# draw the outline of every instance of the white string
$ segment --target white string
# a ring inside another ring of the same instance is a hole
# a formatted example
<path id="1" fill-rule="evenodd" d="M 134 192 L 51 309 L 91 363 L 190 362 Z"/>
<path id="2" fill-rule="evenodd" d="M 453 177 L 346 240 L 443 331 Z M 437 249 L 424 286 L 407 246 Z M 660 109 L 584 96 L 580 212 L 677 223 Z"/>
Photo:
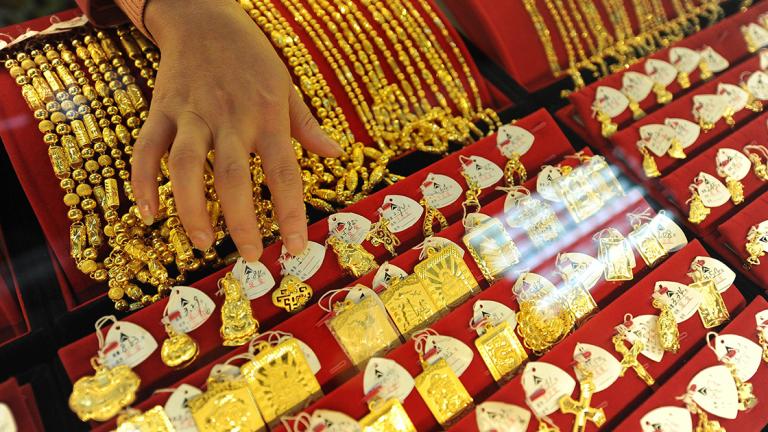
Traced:
<path id="1" fill-rule="evenodd" d="M 707 345 L 716 355 L 717 357 L 717 352 L 714 345 L 713 341 L 719 336 L 717 332 L 711 331 L 706 334 L 706 338 L 705 338 Z"/>
<path id="2" fill-rule="evenodd" d="M 509 195 L 510 194 L 516 192 L 520 193 L 527 196 L 530 196 L 530 190 L 524 186 L 520 185 L 516 185 L 518 186 L 513 186 L 509 187 L 505 186 L 498 186 L 494 189 L 504 192 Z"/>
<path id="3" fill-rule="evenodd" d="M 426 353 L 424 350 L 426 341 L 429 336 L 436 336 L 440 334 L 431 328 L 427 328 L 413 335 L 412 338 L 414 341 L 414 349 L 420 356 Z"/>
<path id="4" fill-rule="evenodd" d="M 239 360 L 245 360 L 249 361 L 253 359 L 254 357 L 252 353 L 248 352 L 244 352 L 244 353 L 239 354 L 229 358 L 222 364 L 227 366 L 232 365 L 233 367 L 232 362 Z M 213 368 L 212 371 L 213 373 Z"/>
<path id="5" fill-rule="evenodd" d="M 154 394 L 169 393 L 173 393 L 178 389 L 170 388 L 160 388 L 162 389 L 158 389 L 152 392 Z"/>
<path id="6" fill-rule="evenodd" d="M 433 237 L 434 236 L 429 236 L 412 248 L 414 250 L 418 250 L 420 251 L 419 258 L 420 261 L 425 259 L 427 256 L 426 251 L 427 253 L 428 243 Z"/>
<path id="7" fill-rule="evenodd" d="M 301 412 L 295 416 L 281 416 L 280 420 L 284 428 L 289 432 L 296 432 L 305 431 L 309 430 L 311 417 L 307 412 Z M 296 427 L 301 425 L 303 428 Z"/>
<path id="8" fill-rule="evenodd" d="M 102 328 L 105 327 L 108 322 L 117 323 L 117 319 L 115 315 L 110 315 L 108 316 L 104 316 L 96 320 L 95 325 L 96 334 L 98 342 L 98 352 L 100 356 L 104 348 L 105 338 Z"/>
<path id="9" fill-rule="evenodd" d="M 651 212 L 651 208 L 647 208 L 641 212 L 631 212 L 627 214 L 628 221 L 629 221 L 631 226 L 635 227 L 643 224 L 643 222 L 647 222 L 652 220 Z"/>
<path id="10" fill-rule="evenodd" d="M 333 308 L 333 299 L 335 295 L 341 292 L 348 292 L 352 290 L 349 288 L 343 288 L 331 290 L 323 294 L 318 301 L 319 307 L 326 312 L 332 312 Z M 327 307 L 323 305 L 323 300 L 327 298 L 329 303 Z"/>
<path id="11" fill-rule="evenodd" d="M 86 17 L 82 15 L 66 21 L 61 21 L 55 16 L 50 18 L 51 25 L 45 29 L 38 31 L 28 28 L 25 32 L 15 38 L 10 37 L 10 35 L 2 34 L 11 38 L 10 42 L 0 41 L 0 51 L 23 42 L 34 37 L 50 35 L 68 31 L 74 28 L 83 26 L 88 22 Z M 53 20 L 55 17 L 58 21 Z"/>

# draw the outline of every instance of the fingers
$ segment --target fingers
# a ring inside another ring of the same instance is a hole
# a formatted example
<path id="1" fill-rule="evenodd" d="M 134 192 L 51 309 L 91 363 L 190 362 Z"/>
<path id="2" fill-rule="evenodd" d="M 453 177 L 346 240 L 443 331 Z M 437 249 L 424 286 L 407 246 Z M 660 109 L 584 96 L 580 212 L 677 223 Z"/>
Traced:
<path id="1" fill-rule="evenodd" d="M 203 175 L 207 152 L 210 147 L 212 138 L 210 130 L 205 122 L 195 114 L 188 112 L 182 112 L 179 117 L 177 123 L 177 133 L 171 149 L 168 161 L 177 213 L 190 239 L 199 250 L 206 250 L 213 244 L 214 236 L 206 204 Z"/>
<path id="2" fill-rule="evenodd" d="M 131 174 L 131 184 L 138 208 L 143 221 L 147 225 L 152 224 L 159 207 L 157 178 L 160 167 L 160 161 L 170 145 L 175 133 L 175 124 L 164 112 L 156 108 L 151 110 L 146 122 L 141 129 L 139 136 L 133 150 Z"/>
<path id="3" fill-rule="evenodd" d="M 311 113 L 306 105 L 296 91 L 289 89 L 289 105 L 290 127 L 291 135 L 299 141 L 305 149 L 323 157 L 340 157 L 343 151 L 339 144 L 329 137 L 320 127 L 317 121 Z"/>
<path id="4" fill-rule="evenodd" d="M 249 155 L 242 141 L 234 131 L 230 129 L 217 130 L 216 137 L 216 153 L 214 163 L 214 172 L 215 186 L 221 205 L 229 232 L 242 257 L 247 261 L 257 261 L 262 251 L 261 236 L 253 202 L 252 181 L 249 164 Z"/>

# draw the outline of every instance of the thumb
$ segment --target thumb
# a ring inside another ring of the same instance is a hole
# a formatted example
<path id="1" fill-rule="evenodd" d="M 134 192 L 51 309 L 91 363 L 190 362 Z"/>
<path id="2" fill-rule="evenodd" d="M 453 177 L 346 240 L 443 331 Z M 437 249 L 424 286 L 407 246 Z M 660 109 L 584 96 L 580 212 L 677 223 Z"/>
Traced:
<path id="1" fill-rule="evenodd" d="M 318 155 L 324 157 L 338 157 L 342 155 L 343 151 L 340 145 L 332 139 L 321 129 L 319 124 L 297 92 L 292 87 L 289 93 L 289 112 L 291 136 L 300 142 L 305 149 Z"/>

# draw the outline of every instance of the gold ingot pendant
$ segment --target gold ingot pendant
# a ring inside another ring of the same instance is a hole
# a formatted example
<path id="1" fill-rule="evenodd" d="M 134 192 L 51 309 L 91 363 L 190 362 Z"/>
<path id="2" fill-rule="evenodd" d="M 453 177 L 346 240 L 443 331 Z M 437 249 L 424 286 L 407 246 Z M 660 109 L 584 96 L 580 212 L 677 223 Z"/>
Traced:
<path id="1" fill-rule="evenodd" d="M 162 406 L 156 406 L 145 412 L 130 416 L 124 419 L 118 419 L 118 426 L 115 432 L 175 432 L 175 428 Z"/>
<path id="2" fill-rule="evenodd" d="M 282 308 L 291 313 L 301 310 L 312 298 L 313 292 L 310 286 L 297 277 L 292 275 L 285 275 L 281 281 L 280 285 L 272 292 L 272 301 L 275 306 Z"/>
<path id="3" fill-rule="evenodd" d="M 473 406 L 473 400 L 459 379 L 443 357 L 432 365 L 423 364 L 425 370 L 415 378 L 415 387 L 433 415 L 443 427 L 447 427 L 457 420 Z"/>
<path id="4" fill-rule="evenodd" d="M 96 373 L 91 376 L 84 376 L 75 382 L 69 400 L 70 409 L 83 421 L 106 421 L 117 415 L 121 410 L 134 402 L 137 391 L 140 385 L 140 378 L 127 366 L 122 365 L 110 369 L 100 364 L 94 359 L 92 363 Z"/>
<path id="5" fill-rule="evenodd" d="M 528 355 L 508 322 L 504 321 L 497 326 L 486 325 L 484 334 L 475 340 L 475 345 L 481 357 L 489 370 L 495 381 L 500 382 L 505 380 L 517 371 L 522 364 L 528 359 Z"/>
<path id="6" fill-rule="evenodd" d="M 372 402 L 370 405 L 370 413 L 358 422 L 363 432 L 418 432 L 398 399 L 390 399 L 383 402 Z"/>
<path id="7" fill-rule="evenodd" d="M 187 402 L 194 421 L 199 431 L 204 432 L 224 432 L 235 431 L 262 432 L 266 430 L 265 424 L 260 414 L 257 406 L 246 383 L 241 379 L 235 379 L 223 381 L 214 381 L 209 379 L 206 392 L 191 398 Z"/>
<path id="8" fill-rule="evenodd" d="M 460 304 L 479 289 L 477 282 L 464 261 L 459 248 L 454 245 L 447 245 L 439 251 L 431 249 L 427 251 L 428 255 L 426 259 L 415 266 L 414 272 L 435 301 L 439 307 L 450 307 Z"/>
<path id="9" fill-rule="evenodd" d="M 197 358 L 199 351 L 199 347 L 196 341 L 187 334 L 176 332 L 171 326 L 167 324 L 166 329 L 168 336 L 164 341 L 161 348 L 161 359 L 166 366 L 173 368 L 183 368 L 189 365 Z"/>

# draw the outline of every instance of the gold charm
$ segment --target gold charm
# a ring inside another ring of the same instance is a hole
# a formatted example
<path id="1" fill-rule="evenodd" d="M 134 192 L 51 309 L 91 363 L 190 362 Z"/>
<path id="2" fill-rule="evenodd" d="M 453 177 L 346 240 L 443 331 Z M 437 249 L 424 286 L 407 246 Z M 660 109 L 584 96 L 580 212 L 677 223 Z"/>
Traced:
<path id="1" fill-rule="evenodd" d="M 427 249 L 427 258 L 415 266 L 414 271 L 439 308 L 452 307 L 458 305 L 475 293 L 479 291 L 479 285 L 464 261 L 459 248 L 454 245 L 448 245 L 437 251 L 431 248 Z"/>
<path id="2" fill-rule="evenodd" d="M 442 310 L 435 302 L 423 285 L 417 275 L 413 274 L 394 282 L 379 296 L 401 334 L 408 337 L 413 333 L 426 327 L 438 318 Z"/>
<path id="3" fill-rule="evenodd" d="M 679 139 L 675 138 L 671 139 L 671 144 L 667 152 L 670 157 L 677 159 L 685 159 L 687 156 L 684 151 L 682 144 Z"/>
<path id="4" fill-rule="evenodd" d="M 661 297 L 666 294 L 666 288 L 662 288 L 658 295 L 654 294 L 652 302 L 652 306 L 660 311 L 657 322 L 660 344 L 665 351 L 676 354 L 680 348 L 680 337 L 677 323 L 670 307 Z"/>
<path id="5" fill-rule="evenodd" d="M 762 358 L 764 362 L 768 363 L 768 341 L 765 336 L 767 331 L 768 326 L 768 322 L 763 322 L 758 324 L 757 329 L 757 333 L 759 345 L 762 347 Z"/>
<path id="6" fill-rule="evenodd" d="M 654 158 L 649 151 L 641 141 L 638 141 L 637 145 L 638 149 L 643 157 L 642 161 L 642 165 L 644 173 L 648 178 L 654 178 L 658 177 L 662 174 L 658 169 L 658 167 Z"/>
<path id="7" fill-rule="evenodd" d="M 366 237 L 373 246 L 383 246 L 393 257 L 397 255 L 396 248 L 400 245 L 400 241 L 395 234 L 390 231 L 389 226 L 389 221 L 385 218 L 381 217 L 379 221 L 372 226 L 370 231 Z"/>
<path id="8" fill-rule="evenodd" d="M 327 242 L 331 247 L 336 255 L 339 266 L 346 272 L 357 278 L 364 276 L 378 267 L 374 256 L 359 244 L 353 243 L 348 243 L 335 236 L 329 236 Z"/>
<path id="9" fill-rule="evenodd" d="M 575 414 L 572 432 L 581 432 L 586 431 L 587 420 L 599 428 L 607 421 L 603 408 L 593 408 L 590 406 L 592 398 L 595 392 L 595 385 L 592 379 L 592 374 L 577 363 L 577 367 L 581 368 L 582 378 L 579 384 L 580 390 L 579 400 L 575 400 L 567 395 L 562 396 L 559 401 L 560 411 L 565 414 Z"/>
<path id="10" fill-rule="evenodd" d="M 475 345 L 486 366 L 496 382 L 502 382 L 511 377 L 528 358 L 527 353 L 507 321 L 503 321 L 495 326 L 489 323 L 483 324 L 486 332 L 475 340 Z"/>
<path id="11" fill-rule="evenodd" d="M 746 145 L 743 150 L 751 162 L 753 167 L 753 171 L 756 176 L 763 181 L 768 181 L 768 168 L 761 157 L 760 154 L 768 161 L 768 149 L 764 146 L 755 144 Z"/>
<path id="12" fill-rule="evenodd" d="M 744 266 L 746 269 L 750 269 L 754 266 L 760 265 L 760 258 L 765 255 L 765 251 L 762 238 L 766 235 L 758 229 L 757 226 L 752 226 L 748 232 L 745 247 L 748 257 L 745 262 Z"/>
<path id="13" fill-rule="evenodd" d="M 754 112 L 763 112 L 763 105 L 761 101 L 755 98 L 755 97 L 749 89 L 746 83 L 742 81 L 739 86 L 748 94 L 748 100 L 746 104 L 746 108 Z"/>
<path id="14" fill-rule="evenodd" d="M 371 357 L 387 351 L 399 341 L 399 335 L 389 318 L 385 309 L 381 305 L 377 296 L 367 296 L 356 304 L 348 300 L 338 302 L 332 306 L 333 316 L 327 321 L 327 325 L 353 365 L 359 368 L 364 366 Z"/>
<path id="15" fill-rule="evenodd" d="M 464 386 L 443 357 L 430 366 L 422 358 L 422 366 L 425 370 L 415 378 L 415 387 L 433 415 L 443 427 L 447 427 L 457 420 L 473 406 L 473 400 Z"/>
<path id="16" fill-rule="evenodd" d="M 651 227 L 648 222 L 652 219 L 647 210 L 639 214 L 633 213 L 629 213 L 627 216 L 634 230 L 628 236 L 630 242 L 635 248 L 648 266 L 653 266 L 662 260 L 668 255 L 664 246 Z"/>
<path id="17" fill-rule="evenodd" d="M 679 71 L 677 75 L 677 81 L 678 83 L 682 89 L 687 89 L 691 86 L 690 77 L 688 73 L 686 72 Z"/>
<path id="18" fill-rule="evenodd" d="M 203 431 L 246 431 L 261 432 L 266 431 L 266 426 L 246 382 L 239 376 L 234 378 L 208 379 L 207 390 L 203 393 L 190 398 L 187 403 L 198 430 Z"/>
<path id="19" fill-rule="evenodd" d="M 222 325 L 220 331 L 224 346 L 241 346 L 248 342 L 257 332 L 259 327 L 259 323 L 253 316 L 250 302 L 245 295 L 239 281 L 233 276 L 231 272 L 228 272 L 225 277 L 219 280 L 218 284 L 220 291 L 224 293 L 225 297 L 224 303 L 221 308 L 221 313 Z"/>
<path id="20" fill-rule="evenodd" d="M 632 113 L 633 119 L 634 120 L 639 120 L 646 116 L 646 114 L 641 108 L 639 103 L 631 98 L 627 97 L 629 101 L 629 102 L 628 106 Z"/>
<path id="21" fill-rule="evenodd" d="M 700 77 L 702 80 L 706 81 L 713 77 L 713 73 L 707 61 L 703 58 L 702 58 L 699 63 Z"/>
<path id="22" fill-rule="evenodd" d="M 688 219 L 691 223 L 696 224 L 703 222 L 710 213 L 710 209 L 704 205 L 694 185 L 690 185 L 689 188 L 691 192 L 691 196 L 687 202 L 689 205 L 689 214 Z"/>
<path id="23" fill-rule="evenodd" d="M 272 301 L 275 306 L 282 308 L 291 313 L 301 310 L 312 298 L 313 292 L 310 286 L 297 277 L 286 273 L 282 279 L 280 284 L 272 293 Z"/>
<path id="24" fill-rule="evenodd" d="M 418 432 L 398 399 L 394 398 L 385 401 L 375 400 L 369 403 L 370 412 L 362 419 L 358 422 L 363 432 Z"/>
<path id="25" fill-rule="evenodd" d="M 605 138 L 610 138 L 618 129 L 618 125 L 612 121 L 612 119 L 606 114 L 599 110 L 596 110 L 596 115 L 597 119 L 601 124 L 601 135 Z"/>
<path id="26" fill-rule="evenodd" d="M 607 281 L 621 281 L 632 280 L 634 276 L 633 270 L 636 265 L 634 254 L 630 245 L 621 233 L 616 228 L 607 228 L 593 235 L 594 240 L 598 241 L 598 259 L 604 264 L 604 276 Z"/>
<path id="27" fill-rule="evenodd" d="M 426 199 L 422 199 L 420 203 L 425 209 L 423 224 L 423 231 L 425 238 L 435 235 L 434 226 L 435 221 L 438 222 L 440 227 L 437 232 L 438 232 L 448 227 L 448 222 L 444 215 L 436 208 L 430 205 L 429 204 Z"/>
<path id="28" fill-rule="evenodd" d="M 661 105 L 665 105 L 672 101 L 673 97 L 672 93 L 659 83 L 654 83 L 653 87 L 653 91 L 656 96 L 657 103 Z"/>
<path id="29" fill-rule="evenodd" d="M 467 227 L 467 233 L 462 237 L 463 242 L 480 269 L 484 277 L 490 284 L 501 278 L 513 266 L 520 261 L 520 252 L 500 221 L 494 217 L 490 217 L 475 227 Z"/>
<path id="30" fill-rule="evenodd" d="M 690 395 L 691 389 L 689 392 L 683 396 L 677 398 L 683 400 L 688 410 L 691 414 L 696 415 L 698 419 L 694 432 L 727 432 L 726 429 L 721 426 L 718 421 L 709 419 L 705 411 L 700 408 L 693 399 L 691 393 Z"/>
<path id="31" fill-rule="evenodd" d="M 264 341 L 257 341 L 253 349 L 254 357 L 240 368 L 242 376 L 246 382 L 264 420 L 270 427 L 274 426 L 283 415 L 292 415 L 304 408 L 322 395 L 320 386 L 305 357 L 297 340 L 292 337 L 288 337 L 274 345 Z"/>
<path id="32" fill-rule="evenodd" d="M 711 328 L 719 326 L 730 318 L 728 310 L 721 295 L 717 290 L 717 287 L 712 279 L 704 279 L 700 271 L 694 270 L 691 274 L 694 281 L 689 287 L 697 291 L 701 296 L 701 303 L 699 304 L 698 311 L 705 328 Z"/>
<path id="33" fill-rule="evenodd" d="M 512 153 L 511 158 L 507 162 L 504 169 L 504 175 L 507 186 L 513 186 L 516 184 L 524 184 L 527 180 L 527 170 L 520 160 L 520 156 L 516 153 Z"/>
<path id="34" fill-rule="evenodd" d="M 566 206 L 570 214 L 576 222 L 581 222 L 592 216 L 600 211 L 605 203 L 604 197 L 608 199 L 616 194 L 610 195 L 603 189 L 598 188 L 595 183 L 601 179 L 597 175 L 599 170 L 595 170 L 586 165 L 581 165 L 571 170 L 563 169 L 563 175 L 554 185 L 554 187 Z M 580 155 L 576 154 L 583 163 L 591 159 L 585 159 Z M 599 192 L 606 192 L 602 196 Z"/>
<path id="35" fill-rule="evenodd" d="M 623 377 L 628 369 L 633 369 L 641 380 L 642 379 L 648 386 L 653 386 L 655 382 L 654 378 L 649 373 L 638 359 L 639 355 L 644 348 L 644 343 L 638 340 L 633 343 L 631 348 L 626 348 L 624 336 L 620 333 L 616 333 L 612 338 L 615 351 L 623 357 L 620 362 L 621 368 L 620 377 Z"/>
<path id="36" fill-rule="evenodd" d="M 568 334 L 575 325 L 576 317 L 564 302 L 554 285 L 542 276 L 532 273 L 524 273 L 518 279 L 512 289 L 520 308 L 517 314 L 518 324 L 516 329 L 522 338 L 525 346 L 538 354 L 544 353 Z"/>
<path id="37" fill-rule="evenodd" d="M 102 422 L 110 419 L 117 415 L 120 411 L 134 402 L 140 383 L 140 379 L 129 366 L 122 365 L 111 368 L 106 367 L 100 359 L 92 358 L 91 363 L 95 371 L 94 375 L 81 377 L 74 383 L 72 393 L 69 398 L 69 408 L 83 421 L 93 420 Z"/>
<path id="38" fill-rule="evenodd" d="M 514 206 L 505 212 L 506 222 L 511 227 L 519 227 L 525 229 L 528 235 L 535 247 L 539 248 L 552 241 L 556 240 L 559 236 L 563 229 L 562 225 L 554 211 L 550 206 L 541 200 L 532 197 L 528 189 L 522 186 L 507 188 L 502 188 L 508 195 L 507 200 L 513 199 Z"/>
<path id="39" fill-rule="evenodd" d="M 197 358 L 199 351 L 199 347 L 196 341 L 187 334 L 175 331 L 171 325 L 166 322 L 165 328 L 168 338 L 164 340 L 161 349 L 161 360 L 168 367 L 181 369 L 189 365 Z"/>
<path id="40" fill-rule="evenodd" d="M 175 432 L 175 428 L 166 413 L 162 406 L 156 406 L 142 413 L 136 413 L 125 418 L 118 418 L 116 432 Z"/>
<path id="41" fill-rule="evenodd" d="M 729 177 L 726 180 L 726 185 L 729 192 L 731 196 L 731 199 L 734 205 L 739 205 L 744 201 L 744 197 L 743 184 L 739 181 Z"/>
<path id="42" fill-rule="evenodd" d="M 481 208 L 481 204 L 479 200 L 479 196 L 481 193 L 481 189 L 477 183 L 468 175 L 462 169 L 461 173 L 465 180 L 468 186 L 465 195 L 465 199 L 462 205 L 465 215 L 469 213 L 478 212 Z"/>
<path id="43" fill-rule="evenodd" d="M 735 114 L 734 110 L 730 107 L 729 107 L 724 111 L 723 116 L 724 120 L 725 119 L 727 125 L 728 125 L 732 128 L 734 128 L 736 124 L 734 117 L 733 117 Z"/>
<path id="44" fill-rule="evenodd" d="M 728 353 L 724 357 L 720 359 L 723 364 L 729 371 L 737 387 L 738 403 L 738 407 L 739 411 L 748 411 L 758 404 L 758 398 L 754 395 L 753 386 L 751 383 L 743 381 L 739 376 L 736 366 L 730 356 L 732 354 Z"/>

